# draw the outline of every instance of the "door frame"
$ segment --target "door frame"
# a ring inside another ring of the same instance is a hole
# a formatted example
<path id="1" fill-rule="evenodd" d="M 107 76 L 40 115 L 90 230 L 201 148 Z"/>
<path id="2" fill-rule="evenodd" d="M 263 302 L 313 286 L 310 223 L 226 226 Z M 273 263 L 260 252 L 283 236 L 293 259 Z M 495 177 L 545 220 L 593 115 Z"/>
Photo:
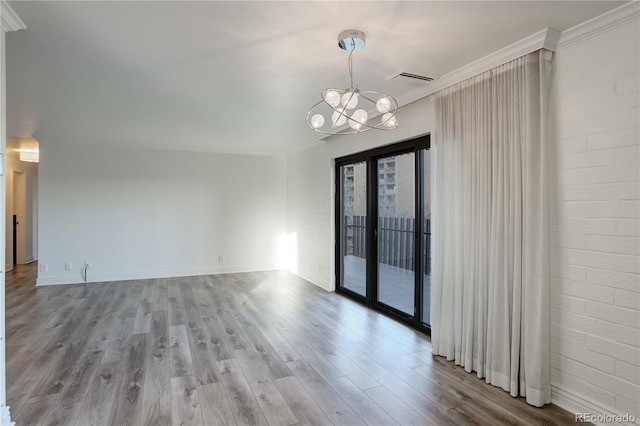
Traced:
<path id="1" fill-rule="evenodd" d="M 25 249 L 26 245 L 26 231 L 25 226 L 29 221 L 26 220 L 26 206 L 27 190 L 26 173 L 21 170 L 13 170 L 12 181 L 12 210 L 11 215 L 16 216 L 15 229 L 15 239 L 14 244 L 15 256 L 15 265 L 27 264 Z"/>
<path id="2" fill-rule="evenodd" d="M 336 292 L 354 300 L 430 335 L 431 331 L 430 326 L 421 322 L 419 308 L 423 299 L 422 271 L 423 227 L 422 213 L 423 183 L 423 150 L 430 150 L 430 134 L 428 133 L 411 139 L 362 152 L 355 153 L 335 159 L 335 242 L 334 240 Z M 378 226 L 378 182 L 377 159 L 407 153 L 414 152 L 415 182 L 414 186 L 415 194 L 415 208 L 414 275 L 415 295 L 414 306 L 416 310 L 414 316 L 409 316 L 404 312 L 377 301 L 378 281 L 378 266 L 377 262 L 378 242 L 376 233 Z M 343 212 L 342 187 L 343 183 L 342 166 L 365 161 L 366 167 L 366 188 L 367 192 L 366 221 L 366 286 L 365 297 L 342 286 L 343 265 L 341 252 Z"/>

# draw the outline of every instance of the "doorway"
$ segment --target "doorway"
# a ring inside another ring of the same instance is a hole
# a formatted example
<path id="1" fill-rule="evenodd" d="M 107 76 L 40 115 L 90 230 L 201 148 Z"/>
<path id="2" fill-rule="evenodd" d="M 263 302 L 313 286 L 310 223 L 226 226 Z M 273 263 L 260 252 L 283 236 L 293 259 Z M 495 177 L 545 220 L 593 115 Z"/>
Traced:
<path id="1" fill-rule="evenodd" d="M 25 173 L 23 172 L 13 171 L 13 198 L 12 203 L 13 235 L 13 265 L 27 263 L 25 260 L 25 230 L 23 224 L 24 224 L 26 197 L 26 184 Z"/>
<path id="2" fill-rule="evenodd" d="M 405 322 L 425 332 L 430 333 L 430 276 L 431 272 L 430 173 L 430 136 L 426 135 L 412 140 L 336 159 L 336 291 Z"/>
<path id="3" fill-rule="evenodd" d="M 38 173 L 39 163 L 29 156 L 24 157 L 25 152 L 31 154 L 38 148 L 37 141 L 30 139 L 24 139 L 9 138 L 7 142 L 7 154 L 5 158 L 6 181 L 5 212 L 6 223 L 5 248 L 5 271 L 13 270 L 14 265 L 28 264 L 37 260 L 38 246 L 37 232 L 38 226 Z"/>

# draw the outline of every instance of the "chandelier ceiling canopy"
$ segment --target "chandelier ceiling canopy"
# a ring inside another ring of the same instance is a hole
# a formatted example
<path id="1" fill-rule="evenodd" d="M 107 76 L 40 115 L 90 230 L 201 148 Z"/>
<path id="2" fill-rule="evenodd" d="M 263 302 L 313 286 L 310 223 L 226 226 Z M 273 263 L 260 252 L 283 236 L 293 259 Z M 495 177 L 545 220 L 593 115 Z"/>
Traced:
<path id="1" fill-rule="evenodd" d="M 314 131 L 326 134 L 354 134 L 374 129 L 383 130 L 392 130 L 398 127 L 396 116 L 398 105 L 397 101 L 390 95 L 381 92 L 370 90 L 361 90 L 353 80 L 352 56 L 354 51 L 365 47 L 365 33 L 358 30 L 347 30 L 340 33 L 338 37 L 338 47 L 349 52 L 348 61 L 348 67 L 351 85 L 348 89 L 328 88 L 321 91 L 321 100 L 311 107 L 306 116 L 306 123 Z"/>

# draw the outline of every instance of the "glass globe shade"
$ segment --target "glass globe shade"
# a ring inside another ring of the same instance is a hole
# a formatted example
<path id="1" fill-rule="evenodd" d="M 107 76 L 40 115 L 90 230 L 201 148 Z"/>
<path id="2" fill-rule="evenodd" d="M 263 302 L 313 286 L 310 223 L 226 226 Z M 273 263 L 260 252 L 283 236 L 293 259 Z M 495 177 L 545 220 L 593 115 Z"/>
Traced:
<path id="1" fill-rule="evenodd" d="M 341 115 L 340 112 L 344 113 L 344 109 L 340 110 L 342 111 L 335 111 L 332 116 L 332 123 L 336 126 L 340 126 L 344 125 L 347 119 L 347 116 L 345 115 Z"/>
<path id="2" fill-rule="evenodd" d="M 382 113 L 386 113 L 390 110 L 391 104 L 391 102 L 388 97 L 381 97 L 376 103 L 376 108 L 378 112 Z"/>
<path id="3" fill-rule="evenodd" d="M 330 91 L 326 92 L 324 100 L 332 107 L 334 107 L 334 108 L 340 104 L 340 99 L 341 101 L 340 95 L 337 91 L 333 90 L 328 90 Z"/>
<path id="4" fill-rule="evenodd" d="M 397 127 L 397 121 L 395 116 L 391 113 L 385 113 L 382 117 L 382 122 L 384 127 L 390 128 Z"/>
<path id="5" fill-rule="evenodd" d="M 349 120 L 349 124 L 353 129 L 357 130 L 361 128 L 364 123 L 366 123 L 367 119 L 368 119 L 368 115 L 366 111 L 362 109 L 357 109 L 353 114 L 351 118 L 353 119 Z"/>
<path id="6" fill-rule="evenodd" d="M 341 102 L 342 100 L 342 105 L 347 109 L 351 109 L 355 108 L 358 104 L 358 94 L 351 91 L 350 91 L 343 93 L 342 97 Z"/>
<path id="7" fill-rule="evenodd" d="M 311 125 L 314 129 L 317 129 L 323 126 L 325 122 L 324 116 L 320 114 L 316 114 L 312 116 L 310 121 Z"/>

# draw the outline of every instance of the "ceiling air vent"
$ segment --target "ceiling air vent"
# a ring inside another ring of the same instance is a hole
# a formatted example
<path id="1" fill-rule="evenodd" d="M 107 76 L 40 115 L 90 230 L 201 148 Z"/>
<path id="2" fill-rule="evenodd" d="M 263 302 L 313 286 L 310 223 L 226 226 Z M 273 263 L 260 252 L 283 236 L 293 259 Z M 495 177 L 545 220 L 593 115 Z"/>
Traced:
<path id="1" fill-rule="evenodd" d="M 394 74 L 388 79 L 392 81 L 403 82 L 408 83 L 413 85 L 422 86 L 427 84 L 435 79 L 435 77 L 413 73 L 401 71 L 401 72 Z"/>

